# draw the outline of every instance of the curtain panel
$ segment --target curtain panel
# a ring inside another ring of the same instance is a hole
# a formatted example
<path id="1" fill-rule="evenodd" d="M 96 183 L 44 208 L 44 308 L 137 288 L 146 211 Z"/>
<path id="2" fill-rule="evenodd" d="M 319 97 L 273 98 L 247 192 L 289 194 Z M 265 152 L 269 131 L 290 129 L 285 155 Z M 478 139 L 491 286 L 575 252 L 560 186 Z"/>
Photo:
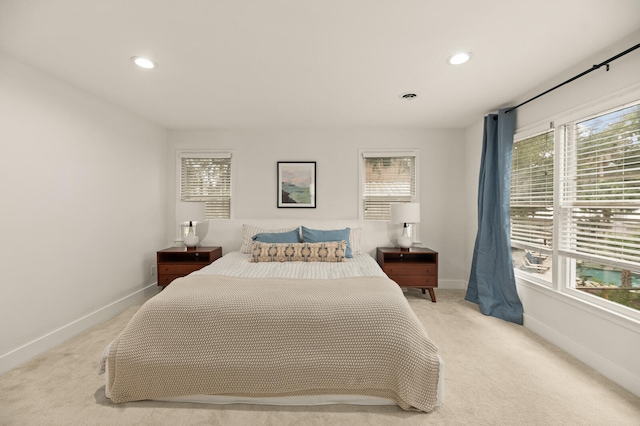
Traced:
<path id="1" fill-rule="evenodd" d="M 523 308 L 516 289 L 510 241 L 510 186 L 512 151 L 515 128 L 516 115 L 515 110 L 500 109 L 499 114 L 491 114 L 485 117 L 482 156 L 479 177 L 478 200 L 478 226 L 473 255 L 469 282 L 465 299 L 479 305 L 480 311 L 485 314 L 523 325 Z"/>

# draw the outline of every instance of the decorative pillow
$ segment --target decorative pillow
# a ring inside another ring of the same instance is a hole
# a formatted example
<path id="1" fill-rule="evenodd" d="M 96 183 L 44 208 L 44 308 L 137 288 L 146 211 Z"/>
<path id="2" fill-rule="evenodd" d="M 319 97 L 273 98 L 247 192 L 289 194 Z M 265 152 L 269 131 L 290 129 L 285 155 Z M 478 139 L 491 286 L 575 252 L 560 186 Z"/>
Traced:
<path id="1" fill-rule="evenodd" d="M 358 255 L 362 254 L 361 249 L 361 234 L 362 228 L 350 228 L 349 244 L 351 248 L 353 255 Z"/>
<path id="2" fill-rule="evenodd" d="M 249 225 L 243 224 L 243 230 L 242 228 L 243 235 L 242 244 L 239 251 L 246 254 L 250 253 L 252 241 L 252 237 L 257 234 L 262 233 L 276 233 L 287 232 L 299 229 L 298 227 L 293 227 L 278 229 L 268 229 Z"/>
<path id="3" fill-rule="evenodd" d="M 300 239 L 299 230 L 296 228 L 295 230 L 287 232 L 277 233 L 259 233 L 253 236 L 251 240 L 255 241 L 269 243 L 299 243 Z"/>
<path id="4" fill-rule="evenodd" d="M 250 262 L 287 262 L 291 261 L 314 262 L 345 262 L 346 241 L 339 242 L 307 243 L 271 243 L 253 242 L 251 247 L 250 258 Z"/>
<path id="5" fill-rule="evenodd" d="M 345 256 L 349 258 L 353 257 L 349 238 L 350 236 L 350 228 L 347 228 L 339 230 L 318 230 L 312 229 L 302 226 L 302 241 L 306 243 L 330 242 L 341 241 L 346 241 L 346 252 Z"/>

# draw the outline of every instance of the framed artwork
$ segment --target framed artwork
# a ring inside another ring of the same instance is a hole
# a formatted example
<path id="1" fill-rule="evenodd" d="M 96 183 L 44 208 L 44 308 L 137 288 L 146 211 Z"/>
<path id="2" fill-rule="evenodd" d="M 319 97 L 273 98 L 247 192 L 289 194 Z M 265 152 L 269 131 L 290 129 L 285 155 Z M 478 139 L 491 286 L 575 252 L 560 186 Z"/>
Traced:
<path id="1" fill-rule="evenodd" d="M 316 208 L 316 162 L 306 162 L 277 162 L 277 208 Z"/>

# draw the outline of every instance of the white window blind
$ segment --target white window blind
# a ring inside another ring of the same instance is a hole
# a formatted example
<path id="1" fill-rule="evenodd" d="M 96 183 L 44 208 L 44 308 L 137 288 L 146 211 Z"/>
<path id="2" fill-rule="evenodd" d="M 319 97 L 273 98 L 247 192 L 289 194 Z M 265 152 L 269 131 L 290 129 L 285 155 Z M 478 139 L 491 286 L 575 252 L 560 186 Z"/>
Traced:
<path id="1" fill-rule="evenodd" d="M 205 202 L 205 219 L 230 219 L 231 203 L 231 154 L 205 154 L 197 155 L 184 153 L 181 157 L 181 201 L 190 202 Z"/>
<path id="2" fill-rule="evenodd" d="M 561 177 L 561 222 L 560 249 L 562 253 L 587 260 L 597 260 L 637 270 L 640 266 L 640 103 L 565 126 L 565 138 L 563 160 L 563 173 Z"/>
<path id="3" fill-rule="evenodd" d="M 554 132 L 552 130 L 515 142 L 512 153 L 512 165 L 510 195 L 511 239 L 512 243 L 520 243 L 521 245 L 539 249 L 552 249 L 553 221 L 554 140 Z"/>
<path id="4" fill-rule="evenodd" d="M 387 156 L 372 154 L 364 154 L 364 179 L 363 186 L 364 220 L 390 220 L 390 205 L 394 203 L 411 202 L 415 200 L 416 194 L 416 155 L 398 156 Z"/>

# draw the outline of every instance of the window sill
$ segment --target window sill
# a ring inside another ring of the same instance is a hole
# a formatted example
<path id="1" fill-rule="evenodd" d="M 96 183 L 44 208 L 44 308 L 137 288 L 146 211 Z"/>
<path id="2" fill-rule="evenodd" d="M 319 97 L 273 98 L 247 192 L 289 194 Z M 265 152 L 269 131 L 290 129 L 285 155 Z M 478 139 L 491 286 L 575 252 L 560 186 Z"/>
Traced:
<path id="1" fill-rule="evenodd" d="M 551 289 L 548 284 L 542 284 L 529 279 L 519 274 L 516 277 L 516 284 L 523 286 L 549 297 L 600 318 L 607 321 L 623 327 L 640 335 L 640 320 L 634 318 L 606 308 L 597 304 L 593 303 L 571 294 L 571 292 L 578 292 L 579 290 L 568 289 L 562 292 Z"/>
<path id="2" fill-rule="evenodd" d="M 547 288 L 552 289 L 552 284 L 551 280 L 544 279 L 538 274 L 529 273 L 522 271 L 518 268 L 514 268 L 514 273 L 516 281 L 520 280 L 542 286 Z"/>

